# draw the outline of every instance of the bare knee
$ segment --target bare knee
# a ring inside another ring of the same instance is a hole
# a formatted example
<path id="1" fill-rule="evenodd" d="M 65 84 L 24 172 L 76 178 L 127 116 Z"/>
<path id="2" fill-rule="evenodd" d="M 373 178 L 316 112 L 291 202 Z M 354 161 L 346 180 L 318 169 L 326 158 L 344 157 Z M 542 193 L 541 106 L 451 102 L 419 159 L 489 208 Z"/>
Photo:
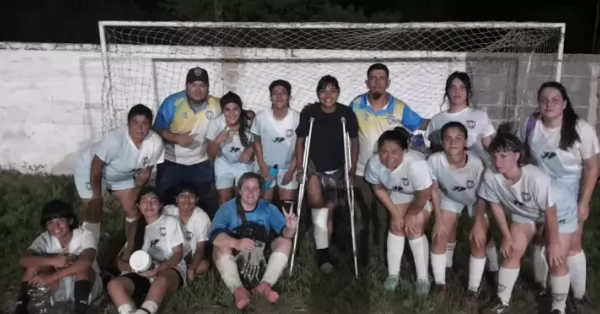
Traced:
<path id="1" fill-rule="evenodd" d="M 291 252 L 292 246 L 292 240 L 281 237 L 278 237 L 273 241 L 272 246 L 272 250 L 275 252 L 279 252 L 283 253 L 288 254 Z"/>
<path id="2" fill-rule="evenodd" d="M 95 273 L 92 267 L 91 266 L 75 274 L 74 276 L 76 281 L 83 280 L 90 281 L 95 278 Z"/>
<path id="3" fill-rule="evenodd" d="M 227 255 L 231 255 L 233 254 L 233 250 L 229 248 L 224 248 L 214 247 L 213 250 L 213 258 L 215 262 L 219 260 L 222 256 Z"/>

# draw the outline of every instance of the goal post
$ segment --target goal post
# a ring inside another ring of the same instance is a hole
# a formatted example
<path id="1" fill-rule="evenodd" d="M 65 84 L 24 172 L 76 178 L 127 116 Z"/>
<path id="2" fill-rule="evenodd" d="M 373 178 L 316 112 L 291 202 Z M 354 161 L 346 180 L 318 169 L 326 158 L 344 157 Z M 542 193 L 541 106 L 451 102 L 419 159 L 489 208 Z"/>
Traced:
<path id="1" fill-rule="evenodd" d="M 361 24 L 351 23 L 249 23 L 227 22 L 156 22 L 100 21 L 99 26 L 102 57 L 105 73 L 105 82 L 103 90 L 103 130 L 107 131 L 125 123 L 126 111 L 135 104 L 142 103 L 156 110 L 164 98 L 183 89 L 188 68 L 199 66 L 206 69 L 210 77 L 210 93 L 218 97 L 230 90 L 240 94 L 247 108 L 258 110 L 270 107 L 268 84 L 275 79 L 286 79 L 292 84 L 292 107 L 299 110 L 305 105 L 316 100 L 316 83 L 321 76 L 329 74 L 339 79 L 341 90 L 340 102 L 348 104 L 355 96 L 366 91 L 366 70 L 371 63 L 382 62 L 389 66 L 391 83 L 388 90 L 425 117 L 430 117 L 442 109 L 445 80 L 453 71 L 465 71 L 472 75 L 475 104 L 489 110 L 493 118 L 498 121 L 516 119 L 521 113 L 523 107 L 531 106 L 531 93 L 545 80 L 561 80 L 565 23 L 518 23 L 510 22 Z"/>

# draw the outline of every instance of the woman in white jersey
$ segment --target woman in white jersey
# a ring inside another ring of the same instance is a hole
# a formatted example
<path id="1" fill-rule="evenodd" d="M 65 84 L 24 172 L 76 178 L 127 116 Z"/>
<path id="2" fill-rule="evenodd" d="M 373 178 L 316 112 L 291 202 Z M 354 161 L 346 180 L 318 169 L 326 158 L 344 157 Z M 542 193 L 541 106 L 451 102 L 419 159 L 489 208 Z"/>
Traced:
<path id="1" fill-rule="evenodd" d="M 100 232 L 100 227 L 103 211 L 103 199 L 105 191 L 110 191 L 119 201 L 125 212 L 127 223 L 137 220 L 138 214 L 135 204 L 136 193 L 134 188 L 141 187 L 149 181 L 153 166 L 164 161 L 164 147 L 160 136 L 150 129 L 153 119 L 153 113 L 147 106 L 140 104 L 134 106 L 129 110 L 127 118 L 127 125 L 113 130 L 105 134 L 101 140 L 88 147 L 80 153 L 74 175 L 75 186 L 86 211 L 83 227 L 91 231 L 99 242 Z"/>
<path id="2" fill-rule="evenodd" d="M 179 218 L 185 241 L 183 245 L 183 254 L 187 270 L 187 279 L 189 283 L 197 276 L 204 274 L 208 271 L 209 265 L 210 255 L 208 251 L 208 230 L 210 226 L 210 219 L 206 212 L 196 206 L 198 199 L 198 193 L 194 184 L 185 182 L 176 188 L 176 205 L 168 205 L 163 208 L 163 214 L 174 216 Z"/>
<path id="3" fill-rule="evenodd" d="M 529 116 L 521 128 L 520 133 L 521 138 L 528 144 L 533 162 L 551 177 L 558 190 L 556 199 L 560 222 L 574 234 L 567 260 L 571 275 L 571 285 L 576 307 L 583 311 L 593 312 L 593 307 L 586 297 L 586 260 L 582 245 L 582 237 L 583 225 L 589 214 L 590 199 L 595 188 L 598 175 L 598 156 L 600 149 L 598 138 L 594 127 L 582 119 L 575 113 L 564 86 L 557 82 L 547 82 L 542 85 L 538 92 L 539 112 Z M 543 238 L 540 234 L 534 241 L 533 259 L 536 281 L 546 288 L 547 269 L 541 254 L 543 243 Z M 583 185 L 579 184 L 583 175 Z"/>
<path id="4" fill-rule="evenodd" d="M 448 235 L 456 231 L 460 214 L 466 208 L 469 216 L 473 219 L 473 230 L 470 243 L 471 253 L 469 267 L 469 275 L 468 290 L 463 305 L 470 306 L 476 298 L 484 271 L 486 259 L 485 253 L 486 235 L 489 225 L 485 212 L 486 206 L 485 201 L 477 198 L 477 193 L 483 172 L 485 168 L 481 159 L 465 150 L 468 139 L 467 129 L 462 123 L 453 121 L 445 124 L 441 130 L 442 143 L 444 151 L 435 153 L 428 158 L 427 162 L 430 168 L 433 181 L 432 202 L 435 218 L 435 223 L 432 236 L 431 264 L 436 286 L 435 292 L 443 296 L 446 291 L 446 252 L 448 240 Z"/>
<path id="5" fill-rule="evenodd" d="M 273 108 L 260 111 L 254 120 L 251 131 L 255 136 L 254 145 L 259 172 L 270 185 L 267 190 L 263 192 L 263 198 L 270 202 L 273 198 L 274 187 L 278 187 L 279 201 L 293 201 L 296 197 L 298 186 L 295 176 L 296 164 L 294 156 L 296 137 L 295 131 L 299 121 L 299 113 L 289 107 L 291 92 L 291 84 L 283 80 L 275 80 L 270 84 L 269 88 Z M 274 168 L 278 174 L 272 177 L 270 173 Z"/>
<path id="6" fill-rule="evenodd" d="M 400 126 L 392 130 L 388 130 L 381 135 L 378 141 L 378 154 L 369 159 L 365 173 L 365 180 L 371 184 L 374 190 L 374 194 L 389 212 L 391 218 L 390 227 L 387 239 L 387 258 L 389 275 L 384 284 L 384 288 L 389 291 L 394 291 L 400 282 L 400 266 L 405 244 L 407 238 L 414 257 L 417 277 L 416 292 L 420 295 L 426 295 L 429 291 L 429 276 L 428 272 L 429 260 L 429 249 L 428 240 L 424 233 L 425 226 L 430 216 L 431 209 L 428 203 L 432 189 L 432 181 L 425 158 L 418 152 L 408 150 L 409 132 Z"/>
<path id="7" fill-rule="evenodd" d="M 40 222 L 44 230 L 31 244 L 20 259 L 19 263 L 25 270 L 17 298 L 15 314 L 29 314 L 28 308 L 30 301 L 29 290 L 33 287 L 43 287 L 50 288 L 50 293 L 56 302 L 73 302 L 74 308 L 74 314 L 86 314 L 89 304 L 102 293 L 102 281 L 99 275 L 99 268 L 95 260 L 97 253 L 97 244 L 93 234 L 87 230 L 80 228 L 75 212 L 69 204 L 58 200 L 52 200 L 46 204 L 42 210 Z"/>
<path id="8" fill-rule="evenodd" d="M 483 161 L 486 166 L 489 162 L 489 157 L 486 151 L 495 132 L 495 128 L 491 122 L 486 111 L 480 109 L 474 108 L 471 99 L 473 93 L 471 79 L 467 73 L 457 71 L 448 76 L 445 88 L 444 101 L 449 105 L 447 109 L 435 115 L 431 120 L 427 128 L 426 137 L 430 142 L 431 150 L 434 152 L 443 150 L 440 134 L 441 128 L 447 123 L 451 121 L 459 122 L 466 126 L 468 135 L 466 146 L 469 150 L 473 152 Z M 498 262 L 496 246 L 491 240 L 486 247 L 486 253 L 488 265 L 488 270 L 492 272 L 490 277 L 495 277 L 493 274 L 498 271 Z M 447 268 L 452 268 L 453 262 L 454 250 L 456 246 L 456 229 L 452 229 L 447 238 L 446 261 Z"/>
<path id="9" fill-rule="evenodd" d="M 117 261 L 118 267 L 125 274 L 111 280 L 108 284 L 107 290 L 119 314 L 155 314 L 163 301 L 167 293 L 173 293 L 186 284 L 186 267 L 183 257 L 183 249 L 184 237 L 178 219 L 161 213 L 161 203 L 155 190 L 150 187 L 144 187 L 138 194 L 137 205 L 143 218 L 138 220 L 134 228 L 132 227 L 128 236 L 128 244 Z M 129 257 L 138 250 L 146 251 L 153 260 L 154 266 L 151 270 L 139 273 L 132 272 L 129 261 Z M 142 303 L 140 308 L 135 310 L 140 303 Z"/>
<path id="10" fill-rule="evenodd" d="M 222 114 L 211 121 L 207 131 L 206 138 L 208 145 L 208 155 L 215 160 L 214 164 L 216 188 L 218 192 L 219 205 L 223 204 L 233 197 L 233 190 L 236 182 L 241 175 L 249 171 L 252 171 L 254 167 L 254 150 L 252 146 L 253 137 L 250 131 L 250 127 L 248 117 L 243 109 L 241 98 L 236 93 L 229 92 L 220 99 L 220 103 L 222 110 Z"/>
<path id="11" fill-rule="evenodd" d="M 502 235 L 502 246 L 501 251 L 504 258 L 499 272 L 497 297 L 481 310 L 481 314 L 499 314 L 508 312 L 513 289 L 520 272 L 521 259 L 536 232 L 536 224 L 543 223 L 547 234 L 546 246 L 551 275 L 550 279 L 553 291 L 552 314 L 564 314 L 570 282 L 569 270 L 565 261 L 575 231 L 569 225 L 561 223 L 557 214 L 556 192 L 549 176 L 536 166 L 530 165 L 521 166 L 525 147 L 518 137 L 510 133 L 500 133 L 490 143 L 489 150 L 494 170 L 489 168 L 485 171 L 478 195 L 490 203 L 491 211 Z M 512 223 L 508 224 L 505 214 L 510 214 Z"/>

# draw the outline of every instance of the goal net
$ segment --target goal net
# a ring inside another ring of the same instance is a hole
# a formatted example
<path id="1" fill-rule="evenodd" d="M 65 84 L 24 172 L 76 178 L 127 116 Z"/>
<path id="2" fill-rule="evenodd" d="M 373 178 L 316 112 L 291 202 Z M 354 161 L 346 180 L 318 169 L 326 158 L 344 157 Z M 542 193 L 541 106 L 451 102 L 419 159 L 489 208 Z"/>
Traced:
<path id="1" fill-rule="evenodd" d="M 516 119 L 524 110 L 532 110 L 535 103 L 534 92 L 544 80 L 559 80 L 561 74 L 564 33 L 564 24 L 525 23 L 419 23 L 395 24 L 293 23 L 131 22 L 100 22 L 99 26 L 105 73 L 103 108 L 103 130 L 107 131 L 125 123 L 126 112 L 133 104 L 142 103 L 156 110 L 166 96 L 184 89 L 186 72 L 193 67 L 200 66 L 208 71 L 210 78 L 210 94 L 219 97 L 228 91 L 239 93 L 248 109 L 259 110 L 270 107 L 268 86 L 274 79 L 285 79 L 292 84 L 292 107 L 299 110 L 308 103 L 316 101 L 316 84 L 321 76 L 331 74 L 339 80 L 341 88 L 340 102 L 347 104 L 356 96 L 366 91 L 366 70 L 372 63 L 381 62 L 389 66 L 391 83 L 389 92 L 403 100 L 424 117 L 430 117 L 442 109 L 445 81 L 448 75 L 455 71 L 466 71 L 472 76 L 474 91 L 473 104 L 487 110 L 495 121 Z"/>

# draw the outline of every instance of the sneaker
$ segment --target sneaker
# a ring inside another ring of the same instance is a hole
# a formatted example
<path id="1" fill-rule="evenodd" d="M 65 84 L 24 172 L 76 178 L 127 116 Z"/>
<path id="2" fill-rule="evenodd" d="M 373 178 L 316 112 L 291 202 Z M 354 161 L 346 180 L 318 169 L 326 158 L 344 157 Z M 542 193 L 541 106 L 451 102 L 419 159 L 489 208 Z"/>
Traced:
<path id="1" fill-rule="evenodd" d="M 331 260 L 328 249 L 320 249 L 318 250 L 317 251 L 317 260 L 318 266 L 321 271 L 322 272 L 327 274 L 332 272 L 333 268 L 333 266 L 331 262 Z"/>
<path id="2" fill-rule="evenodd" d="M 480 314 L 498 314 L 507 313 L 509 309 L 509 304 L 502 302 L 499 298 L 495 297 L 497 298 L 492 299 L 489 303 L 480 310 Z"/>
<path id="3" fill-rule="evenodd" d="M 428 281 L 417 281 L 415 285 L 415 292 L 417 296 L 425 296 L 429 294 L 430 292 L 430 282 Z"/>
<path id="4" fill-rule="evenodd" d="M 399 276 L 391 275 L 389 276 L 388 276 L 384 283 L 384 289 L 389 292 L 393 292 L 399 285 L 400 284 L 400 280 Z"/>

